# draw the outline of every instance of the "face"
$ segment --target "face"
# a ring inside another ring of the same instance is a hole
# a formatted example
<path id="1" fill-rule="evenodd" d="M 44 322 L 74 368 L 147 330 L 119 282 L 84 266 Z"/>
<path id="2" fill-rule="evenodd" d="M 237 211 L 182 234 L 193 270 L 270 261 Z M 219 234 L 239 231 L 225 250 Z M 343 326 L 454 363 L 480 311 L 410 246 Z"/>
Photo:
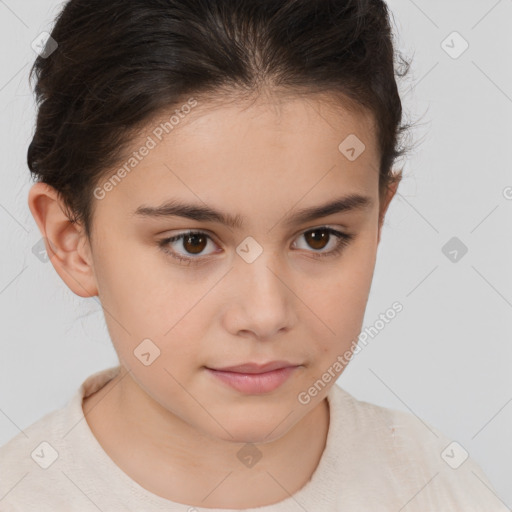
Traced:
<path id="1" fill-rule="evenodd" d="M 374 269 L 379 236 L 379 215 L 382 211 L 378 187 L 378 154 L 371 120 L 314 97 L 216 106 L 198 103 L 171 132 L 158 138 L 158 126 L 172 114 L 163 113 L 145 129 L 132 149 L 137 152 L 150 138 L 157 144 L 114 186 L 104 186 L 95 199 L 92 242 L 90 248 L 91 266 L 111 338 L 122 365 L 130 371 L 129 377 L 165 412 L 209 436 L 237 442 L 267 442 L 280 437 L 323 400 L 342 370 L 336 363 L 353 344 L 360 333 Z M 248 388 L 233 388 L 213 370 L 251 362 L 261 364 L 271 361 L 286 361 L 294 369 L 278 372 L 287 377 L 276 387 L 264 388 L 272 379 L 239 378 Z M 366 145 L 364 151 L 352 161 L 338 147 L 352 133 Z M 321 212 L 310 218 L 303 213 L 336 201 L 344 201 L 349 196 L 361 196 L 347 208 Z M 225 224 L 214 213 L 199 215 L 201 209 L 213 210 L 236 222 Z M 318 383 L 330 368 L 333 378 L 319 387 Z M 169 208 L 188 205 L 184 212 Z"/>

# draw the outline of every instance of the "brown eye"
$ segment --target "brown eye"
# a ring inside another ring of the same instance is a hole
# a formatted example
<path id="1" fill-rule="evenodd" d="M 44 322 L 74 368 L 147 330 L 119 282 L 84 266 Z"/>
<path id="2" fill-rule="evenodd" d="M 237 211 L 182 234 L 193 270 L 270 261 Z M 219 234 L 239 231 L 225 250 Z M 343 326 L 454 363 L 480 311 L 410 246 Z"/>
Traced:
<path id="1" fill-rule="evenodd" d="M 206 257 L 213 253 L 203 253 L 210 242 L 215 245 L 210 236 L 203 232 L 193 232 L 191 231 L 161 240 L 158 244 L 163 251 L 181 262 L 189 264 L 194 263 L 200 263 L 200 260 L 204 261 Z"/>
<path id="2" fill-rule="evenodd" d="M 349 245 L 350 241 L 354 239 L 354 235 L 343 233 L 327 226 L 308 230 L 301 235 L 306 241 L 307 247 L 301 247 L 295 244 L 299 249 L 311 249 L 307 252 L 312 252 L 315 257 L 322 257 L 335 256 L 341 253 L 344 248 Z M 327 250 L 324 249 L 329 246 Z"/>
<path id="3" fill-rule="evenodd" d="M 205 248 L 207 244 L 207 238 L 201 233 L 193 233 L 195 234 L 190 234 L 183 237 L 183 246 L 188 253 L 194 254 L 198 254 L 202 252 Z"/>
<path id="4" fill-rule="evenodd" d="M 215 252 L 204 252 L 210 242 L 214 245 L 216 245 L 211 236 L 204 232 L 194 231 L 190 231 L 175 236 L 164 239 L 158 242 L 159 247 L 167 254 L 187 265 L 194 264 L 199 264 L 209 260 L 208 256 L 215 254 Z M 354 238 L 355 235 L 343 233 L 327 226 L 308 230 L 301 235 L 306 241 L 307 247 L 298 247 L 301 249 L 307 249 L 315 258 L 319 258 L 338 255 Z M 297 247 L 296 242 L 293 246 Z"/>
<path id="5" fill-rule="evenodd" d="M 304 235 L 308 243 L 312 248 L 316 250 L 320 250 L 324 248 L 328 243 L 330 239 L 331 235 L 328 230 L 324 228 L 325 229 L 317 229 L 310 231 L 306 232 Z"/>

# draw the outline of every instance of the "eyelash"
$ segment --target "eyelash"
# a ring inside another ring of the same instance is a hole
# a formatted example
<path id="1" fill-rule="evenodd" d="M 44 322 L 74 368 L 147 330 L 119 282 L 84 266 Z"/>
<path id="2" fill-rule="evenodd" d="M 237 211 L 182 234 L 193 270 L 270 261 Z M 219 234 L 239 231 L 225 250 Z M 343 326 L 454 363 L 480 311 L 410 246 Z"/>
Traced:
<path id="1" fill-rule="evenodd" d="M 200 231 L 189 231 L 159 241 L 158 245 L 163 252 L 180 261 L 180 264 L 196 264 L 201 262 L 209 257 L 186 257 L 169 249 L 168 244 L 192 235 L 205 235 L 208 239 L 213 240 L 207 233 Z M 323 226 L 317 228 L 309 229 L 300 234 L 301 236 L 307 233 L 318 231 L 325 231 L 337 237 L 338 241 L 335 248 L 329 251 L 322 253 L 314 253 L 314 258 L 333 257 L 341 253 L 346 246 L 353 240 L 354 235 L 343 233 L 327 226 Z"/>

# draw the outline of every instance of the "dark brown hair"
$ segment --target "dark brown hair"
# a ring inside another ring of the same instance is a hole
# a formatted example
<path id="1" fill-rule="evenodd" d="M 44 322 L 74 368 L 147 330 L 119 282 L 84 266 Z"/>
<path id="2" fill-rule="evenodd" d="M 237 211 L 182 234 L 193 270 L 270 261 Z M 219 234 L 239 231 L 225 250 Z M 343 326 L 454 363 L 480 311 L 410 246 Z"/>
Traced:
<path id="1" fill-rule="evenodd" d="M 33 176 L 55 188 L 63 201 L 71 221 L 81 223 L 90 239 L 93 210 L 93 190 L 109 170 L 121 160 L 138 130 L 160 112 L 171 109 L 192 96 L 215 99 L 257 94 L 263 90 L 280 90 L 300 94 L 328 92 L 348 106 L 371 113 L 375 122 L 378 147 L 380 152 L 379 187 L 381 192 L 400 175 L 392 173 L 393 161 L 409 150 L 401 144 L 403 134 L 412 126 L 402 124 L 402 107 L 395 76 L 403 77 L 409 70 L 409 63 L 395 50 L 388 9 L 383 0 L 69 0 L 58 16 L 51 34 L 58 46 L 54 53 L 36 58 L 28 78 L 37 77 L 35 89 L 38 111 L 35 132 L 27 153 L 27 162 Z"/>

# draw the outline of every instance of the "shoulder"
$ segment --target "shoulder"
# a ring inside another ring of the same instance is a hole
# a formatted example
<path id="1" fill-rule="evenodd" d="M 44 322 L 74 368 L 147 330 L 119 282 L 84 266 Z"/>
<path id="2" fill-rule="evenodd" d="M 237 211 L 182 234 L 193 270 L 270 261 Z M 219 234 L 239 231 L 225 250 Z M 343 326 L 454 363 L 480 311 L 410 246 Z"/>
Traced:
<path id="1" fill-rule="evenodd" d="M 342 388 L 335 385 L 338 389 L 333 389 L 330 394 L 337 449 L 344 451 L 340 456 L 349 467 L 345 477 L 357 494 L 366 496 L 370 506 L 382 506 L 383 501 L 399 508 L 410 500 L 407 510 L 429 510 L 500 511 L 508 511 L 480 467 L 470 456 L 470 449 L 462 443 L 448 438 L 441 431 L 412 412 L 398 410 L 359 400 Z M 340 468 L 341 474 L 345 474 L 344 469 Z"/>
<path id="2" fill-rule="evenodd" d="M 439 430 L 413 413 L 382 406 L 355 398 L 352 394 L 337 385 L 333 395 L 333 400 L 339 409 L 339 416 L 345 418 L 347 429 L 359 430 L 364 429 L 370 436 L 365 438 L 365 442 L 377 442 L 383 439 L 395 439 L 405 448 L 415 448 L 423 449 L 427 446 L 442 445 L 447 439 Z"/>
<path id="3" fill-rule="evenodd" d="M 86 378 L 65 405 L 48 413 L 16 435 L 0 448 L 0 512 L 13 512 L 33 510 L 44 512 L 51 510 L 87 510 L 89 506 L 95 508 L 76 484 L 77 479 L 87 486 L 94 474 L 98 450 L 84 416 L 82 405 L 83 399 L 99 390 L 119 373 L 120 365 L 95 372 Z M 96 481 L 91 487 L 98 487 Z"/>
<path id="4" fill-rule="evenodd" d="M 28 496 L 43 496 L 52 490 L 51 482 L 56 472 L 48 470 L 57 460 L 66 458 L 65 442 L 66 431 L 66 415 L 69 404 L 48 413 L 10 439 L 7 443 L 0 447 L 0 511 L 7 510 L 14 512 L 18 510 L 28 510 L 34 503 L 29 502 Z"/>
<path id="5" fill-rule="evenodd" d="M 409 455 L 416 457 L 420 454 L 423 455 L 422 461 L 426 464 L 437 465 L 441 456 L 441 451 L 448 447 L 451 442 L 441 431 L 414 413 L 381 406 L 376 404 L 360 400 L 339 386 L 334 392 L 334 401 L 338 410 L 338 419 L 342 419 L 344 423 L 343 429 L 358 441 L 371 446 L 372 450 L 383 451 L 387 453 L 399 453 L 401 457 Z"/>

